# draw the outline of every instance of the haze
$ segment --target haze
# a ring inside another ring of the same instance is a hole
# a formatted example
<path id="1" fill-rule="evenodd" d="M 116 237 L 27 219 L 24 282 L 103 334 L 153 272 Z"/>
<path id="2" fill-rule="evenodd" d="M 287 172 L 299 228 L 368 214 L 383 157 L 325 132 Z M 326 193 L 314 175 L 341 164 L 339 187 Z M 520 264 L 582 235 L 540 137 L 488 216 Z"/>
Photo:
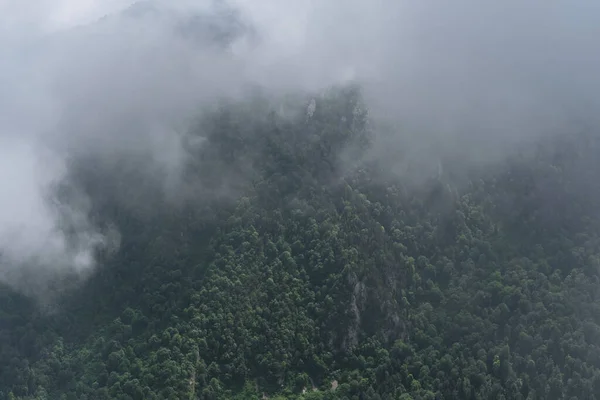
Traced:
<path id="1" fill-rule="evenodd" d="M 140 15 L 120 14 L 132 1 L 61 1 L 5 0 L 0 6 L 0 279 L 24 291 L 23 270 L 44 271 L 39 276 L 87 272 L 94 267 L 94 251 L 116 242 L 90 221 L 88 194 L 79 191 L 68 203 L 57 202 L 51 191 L 57 184 L 67 184 L 72 162 L 95 158 L 109 164 L 119 156 L 148 154 L 146 168 L 163 170 L 170 189 L 177 183 L 177 174 L 187 155 L 180 142 L 187 123 L 201 110 L 221 98 L 241 97 L 249 84 L 259 85 L 272 94 L 319 90 L 333 84 L 355 81 L 362 85 L 376 126 L 383 126 L 373 157 L 392 156 L 401 150 L 421 162 L 424 168 L 438 165 L 438 157 L 448 154 L 474 165 L 498 161 L 535 137 L 599 123 L 600 55 L 596 42 L 600 34 L 600 5 L 589 1 L 538 3 L 515 2 L 351 0 L 310 1 L 238 0 L 229 3 L 249 28 L 224 48 L 184 37 L 177 29 L 178 22 L 197 12 L 219 15 L 228 7 L 221 2 L 154 2 L 157 12 Z M 65 220 L 75 238 L 65 234 Z"/>

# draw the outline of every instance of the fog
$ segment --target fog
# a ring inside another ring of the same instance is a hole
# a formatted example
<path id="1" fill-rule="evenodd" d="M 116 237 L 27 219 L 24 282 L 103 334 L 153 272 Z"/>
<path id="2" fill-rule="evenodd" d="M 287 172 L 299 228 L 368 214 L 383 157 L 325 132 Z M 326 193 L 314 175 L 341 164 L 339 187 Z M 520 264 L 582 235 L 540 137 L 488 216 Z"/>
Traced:
<path id="1" fill-rule="evenodd" d="M 192 1 L 139 3 L 131 10 L 131 1 L 61 1 L 5 0 L 0 6 L 0 279 L 18 289 L 31 291 L 31 277 L 36 275 L 42 288 L 50 275 L 85 274 L 94 268 L 94 251 L 118 244 L 109 227 L 99 227 L 90 221 L 88 194 L 73 187 L 68 201 L 56 199 L 56 185 L 67 185 L 72 161 L 92 158 L 109 164 L 120 156 L 144 155 L 144 168 L 161 168 L 172 187 L 187 156 L 181 141 L 182 132 L 199 111 L 220 99 L 240 97 L 249 84 L 259 85 L 272 94 L 323 89 L 332 84 L 355 81 L 361 84 L 375 124 L 381 129 L 372 157 L 398 157 L 420 161 L 420 168 L 438 167 L 438 158 L 446 156 L 474 165 L 498 161 L 540 135 L 568 131 L 582 125 L 595 126 L 599 114 L 600 56 L 595 42 L 600 34 L 600 5 L 584 0 L 538 5 L 514 2 L 351 0 L 308 1 L 234 0 L 228 2 Z M 236 34 L 225 45 L 206 40 L 199 21 L 197 35 L 181 34 L 180 25 L 199 13 L 218 21 L 229 21 L 230 10 L 236 10 Z"/>

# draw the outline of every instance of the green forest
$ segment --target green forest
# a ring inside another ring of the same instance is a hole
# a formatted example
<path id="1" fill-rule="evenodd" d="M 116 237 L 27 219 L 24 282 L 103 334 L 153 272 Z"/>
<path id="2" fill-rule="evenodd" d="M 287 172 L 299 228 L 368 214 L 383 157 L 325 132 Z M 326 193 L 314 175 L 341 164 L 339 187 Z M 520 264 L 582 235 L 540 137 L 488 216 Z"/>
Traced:
<path id="1" fill-rule="evenodd" d="M 43 301 L 0 285 L 0 400 L 33 399 L 81 400 L 202 399 L 393 400 L 458 399 L 600 399 L 600 214 L 597 208 L 600 137 L 584 130 L 545 135 L 495 163 L 462 165 L 457 161 L 431 158 L 425 162 L 435 166 L 419 180 L 393 166 L 403 160 L 377 156 L 377 130 L 359 88 L 351 85 L 277 100 L 258 92 L 243 100 L 224 102 L 200 115 L 184 138 L 189 155 L 179 181 L 168 190 L 155 182 L 157 174 L 141 170 L 144 154 L 104 162 L 87 159 L 73 160 L 68 183 L 86 192 L 93 201 L 91 214 L 96 224 L 114 226 L 122 238 L 118 251 L 98 251 L 99 266 L 83 281 L 56 282 L 57 289 Z"/>

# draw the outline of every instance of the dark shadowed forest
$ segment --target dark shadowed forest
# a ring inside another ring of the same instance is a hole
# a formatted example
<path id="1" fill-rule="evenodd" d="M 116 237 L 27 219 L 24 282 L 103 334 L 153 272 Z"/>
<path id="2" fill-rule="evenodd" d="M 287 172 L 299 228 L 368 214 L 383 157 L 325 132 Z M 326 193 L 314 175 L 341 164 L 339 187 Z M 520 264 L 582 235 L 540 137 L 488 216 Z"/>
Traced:
<path id="1" fill-rule="evenodd" d="M 488 400 L 600 400 L 600 108 L 597 39 L 600 35 L 600 6 L 580 1 L 536 7 L 514 3 L 330 0 L 321 2 L 264 0 L 192 1 L 207 7 L 185 8 L 183 2 L 143 1 L 109 13 L 109 2 L 62 0 L 5 0 L 0 7 L 0 400 Z M 75 17 L 96 6 L 100 18 Z"/>
<path id="2" fill-rule="evenodd" d="M 185 192 L 174 207 L 168 195 L 136 176 L 136 159 L 124 159 L 115 164 L 80 167 L 72 180 L 92 194 L 95 223 L 113 223 L 122 235 L 119 252 L 98 254 L 102 264 L 82 286 L 48 299 L 45 307 L 7 287 L 2 287 L 0 393 L 2 399 L 246 399 L 256 398 L 341 399 L 600 399 L 600 334 L 597 188 L 593 178 L 599 171 L 596 154 L 600 138 L 584 131 L 547 138 L 498 165 L 461 172 L 456 180 L 451 164 L 418 184 L 405 184 L 401 175 L 389 174 L 390 165 L 364 157 L 374 144 L 367 113 L 357 87 L 340 87 L 289 104 L 285 117 L 260 95 L 248 101 L 228 104 L 202 116 L 188 140 L 201 133 L 203 144 L 195 150 L 184 173 Z M 123 206 L 123 197 L 137 206 Z"/>

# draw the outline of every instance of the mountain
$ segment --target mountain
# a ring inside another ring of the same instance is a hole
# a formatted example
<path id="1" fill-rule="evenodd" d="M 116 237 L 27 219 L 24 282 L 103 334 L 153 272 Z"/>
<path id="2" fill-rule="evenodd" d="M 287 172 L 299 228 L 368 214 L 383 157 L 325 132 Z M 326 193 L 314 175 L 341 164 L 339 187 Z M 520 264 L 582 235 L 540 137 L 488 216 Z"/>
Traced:
<path id="1" fill-rule="evenodd" d="M 194 148 L 184 174 L 180 202 L 174 207 L 160 190 L 140 184 L 133 159 L 107 169 L 81 165 L 73 179 L 91 195 L 96 220 L 113 222 L 123 237 L 117 254 L 99 254 L 100 266 L 83 286 L 65 292 L 49 313 L 32 300 L 0 286 L 0 399 L 511 399 L 600 399 L 599 252 L 597 190 L 590 179 L 598 172 L 598 136 L 582 133 L 543 138 L 533 149 L 493 167 L 471 169 L 458 181 L 452 179 L 452 165 L 416 185 L 370 154 L 373 140 L 367 111 L 357 87 L 341 87 L 293 101 L 285 116 L 265 96 L 228 104 L 203 116 L 190 137 L 202 135 L 204 145 Z"/>
<path id="2" fill-rule="evenodd" d="M 222 2 L 214 2 L 211 7 L 193 7 L 193 3 L 188 3 L 189 7 L 181 7 L 176 3 L 172 3 L 161 1 L 146 0 L 136 2 L 124 10 L 117 14 L 106 16 L 104 21 L 116 18 L 123 18 L 146 22 L 159 20 L 167 25 L 171 26 L 174 31 L 195 42 L 200 45 L 217 44 L 223 46 L 231 44 L 234 40 L 243 36 L 252 36 L 256 34 L 249 24 L 243 20 L 240 14 L 233 8 Z"/>

